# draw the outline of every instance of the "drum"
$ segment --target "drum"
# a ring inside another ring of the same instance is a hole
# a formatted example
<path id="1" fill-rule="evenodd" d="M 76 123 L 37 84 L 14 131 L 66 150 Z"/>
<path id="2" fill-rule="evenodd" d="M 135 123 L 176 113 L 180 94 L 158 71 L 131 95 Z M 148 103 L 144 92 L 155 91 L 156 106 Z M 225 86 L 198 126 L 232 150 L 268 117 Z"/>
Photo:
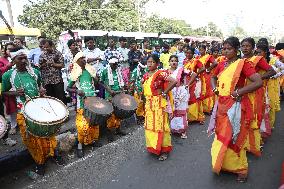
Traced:
<path id="1" fill-rule="evenodd" d="M 130 95 L 122 93 L 120 94 L 118 94 L 113 97 L 112 101 L 114 108 L 114 112 L 115 116 L 121 119 L 126 119 L 131 117 L 135 112 L 137 108 L 137 103 L 134 97 Z"/>
<path id="2" fill-rule="evenodd" d="M 98 125 L 102 126 L 111 115 L 113 111 L 113 108 L 111 103 L 99 97 L 87 97 L 84 102 L 84 116 L 89 123 L 90 126 L 94 126 Z"/>
<path id="3" fill-rule="evenodd" d="M 66 106 L 59 100 L 55 98 L 47 96 L 43 97 L 35 97 L 25 102 L 23 114 L 24 114 L 27 130 L 29 133 L 35 136 L 40 137 L 49 137 L 53 136 L 59 131 L 61 126 L 66 119 L 68 118 L 69 114 L 69 112 Z"/>
<path id="4" fill-rule="evenodd" d="M 0 115 L 0 139 L 3 138 L 6 133 L 8 129 L 7 123 L 4 117 Z"/>

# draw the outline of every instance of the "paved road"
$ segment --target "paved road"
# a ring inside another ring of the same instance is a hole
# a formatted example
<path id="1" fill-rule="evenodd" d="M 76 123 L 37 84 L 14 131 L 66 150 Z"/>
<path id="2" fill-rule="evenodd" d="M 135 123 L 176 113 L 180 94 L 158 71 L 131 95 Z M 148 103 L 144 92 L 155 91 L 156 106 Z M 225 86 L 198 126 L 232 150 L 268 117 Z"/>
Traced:
<path id="1" fill-rule="evenodd" d="M 159 188 L 164 189 L 170 189 L 174 188 L 179 189 L 240 189 L 244 188 L 257 189 L 275 189 L 279 187 L 281 172 L 281 165 L 284 160 L 283 145 L 284 147 L 284 131 L 282 119 L 284 115 L 283 111 L 278 114 L 278 118 L 276 124 L 276 128 L 273 132 L 273 137 L 266 143 L 262 157 L 258 158 L 249 155 L 249 178 L 248 182 L 244 184 L 236 183 L 236 176 L 232 174 L 222 174 L 218 176 L 211 172 L 210 146 L 213 139 L 213 137 L 207 138 L 204 127 L 197 125 L 192 126 L 190 130 L 189 140 L 182 140 L 178 138 L 173 138 L 174 150 L 169 159 L 165 162 L 159 162 L 154 158 L 146 153 L 142 153 L 121 166 L 118 176 L 112 179 L 114 182 L 109 182 L 101 186 L 102 189 L 113 189 L 111 188 L 122 189 L 134 188 L 137 189 L 155 189 Z"/>
<path id="2" fill-rule="evenodd" d="M 190 127 L 188 139 L 183 140 L 173 136 L 174 149 L 167 161 L 163 162 L 159 162 L 154 156 L 150 155 L 145 151 L 144 142 L 144 129 L 140 127 L 130 135 L 120 139 L 111 144 L 108 144 L 90 153 L 86 158 L 73 161 L 68 165 L 55 171 L 49 171 L 47 176 L 36 182 L 32 183 L 27 181 L 25 186 L 29 185 L 29 188 L 89 188 L 110 189 L 114 188 L 119 189 L 170 189 L 174 188 L 179 189 L 241 189 L 245 188 L 256 189 L 276 189 L 279 187 L 281 174 L 281 165 L 284 160 L 283 145 L 284 147 L 284 130 L 282 118 L 284 117 L 284 110 L 277 114 L 276 127 L 272 136 L 265 145 L 262 157 L 258 158 L 249 155 L 249 179 L 247 183 L 241 184 L 235 181 L 236 175 L 223 173 L 218 176 L 211 172 L 211 164 L 210 149 L 213 137 L 208 138 L 206 132 L 206 126 L 194 125 Z M 17 188 L 24 185 L 16 184 L 17 180 L 15 183 L 10 183 L 11 188 Z M 284 103 L 281 108 L 284 109 Z"/>

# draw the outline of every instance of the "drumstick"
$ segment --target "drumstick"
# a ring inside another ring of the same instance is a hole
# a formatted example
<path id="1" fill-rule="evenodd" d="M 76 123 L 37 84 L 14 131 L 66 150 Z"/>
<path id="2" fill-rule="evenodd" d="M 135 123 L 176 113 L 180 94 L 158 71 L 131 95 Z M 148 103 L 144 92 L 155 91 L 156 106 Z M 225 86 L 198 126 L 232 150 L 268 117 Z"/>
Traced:
<path id="1" fill-rule="evenodd" d="M 50 107 L 56 116 L 57 116 L 56 112 L 55 112 L 47 98 L 46 99 L 46 100 L 48 103 Z"/>
<path id="2" fill-rule="evenodd" d="M 26 98 L 27 98 L 31 101 L 35 103 L 35 102 L 32 98 L 25 94 Z M 40 106 L 40 108 L 44 110 L 49 113 L 51 112 L 47 110 L 43 107 L 41 106 Z"/>

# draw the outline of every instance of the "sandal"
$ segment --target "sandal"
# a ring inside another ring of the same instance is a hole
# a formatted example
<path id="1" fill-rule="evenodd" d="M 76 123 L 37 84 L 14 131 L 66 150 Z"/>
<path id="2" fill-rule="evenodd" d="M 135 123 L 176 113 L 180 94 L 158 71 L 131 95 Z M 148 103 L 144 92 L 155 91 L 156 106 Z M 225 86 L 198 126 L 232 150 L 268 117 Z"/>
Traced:
<path id="1" fill-rule="evenodd" d="M 236 181 L 240 183 L 245 183 L 247 180 L 247 175 L 245 174 L 238 174 L 237 180 Z"/>
<path id="2" fill-rule="evenodd" d="M 158 160 L 160 161 L 164 161 L 168 158 L 168 154 L 167 153 L 163 153 L 159 156 Z"/>
<path id="3" fill-rule="evenodd" d="M 186 133 L 182 133 L 181 135 L 181 139 L 187 139 L 187 137 Z"/>
<path id="4" fill-rule="evenodd" d="M 205 123 L 205 121 L 200 121 L 200 125 L 204 125 Z"/>
<path id="5" fill-rule="evenodd" d="M 17 132 L 16 128 L 11 128 L 9 132 L 9 135 L 15 135 Z"/>

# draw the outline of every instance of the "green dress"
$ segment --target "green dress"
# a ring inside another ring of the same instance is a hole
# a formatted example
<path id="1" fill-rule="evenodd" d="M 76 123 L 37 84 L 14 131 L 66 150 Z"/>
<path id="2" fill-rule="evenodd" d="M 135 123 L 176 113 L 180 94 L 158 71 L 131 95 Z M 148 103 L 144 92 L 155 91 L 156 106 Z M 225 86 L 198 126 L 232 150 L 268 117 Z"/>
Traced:
<path id="1" fill-rule="evenodd" d="M 82 74 L 80 76 L 76 82 L 76 88 L 77 86 L 78 90 L 82 90 L 84 92 L 86 97 L 95 96 L 95 89 L 92 76 L 91 75 L 87 70 L 83 70 Z M 77 108 L 84 108 L 84 97 L 77 95 Z M 74 83 L 74 81 L 69 80 L 68 85 L 68 87 L 73 87 Z"/>
<path id="2" fill-rule="evenodd" d="M 19 72 L 15 69 L 11 69 L 2 75 L 2 92 L 6 92 L 11 90 L 16 90 L 20 88 L 24 89 L 26 95 L 31 98 L 39 95 L 39 87 L 41 83 L 40 74 L 40 73 L 37 69 L 33 69 L 35 74 L 33 77 L 30 73 L 26 72 L 28 71 L 23 72 Z M 18 109 L 19 107 L 20 113 L 23 109 L 23 106 L 26 101 L 27 100 L 25 96 L 18 96 L 16 97 L 17 105 Z"/>
<path id="3" fill-rule="evenodd" d="M 132 71 L 130 79 L 130 86 L 131 84 L 130 88 L 132 92 L 133 91 L 135 93 L 141 94 L 143 91 L 142 83 L 141 83 L 143 76 L 146 72 L 146 69 L 140 69 L 140 73 L 137 72 L 137 68 L 136 68 Z"/>
<path id="4" fill-rule="evenodd" d="M 100 77 L 100 81 L 104 83 L 106 85 L 110 87 L 111 90 L 116 91 L 121 91 L 121 89 L 119 85 L 118 79 L 117 72 L 116 70 L 112 70 L 113 77 L 114 83 L 114 85 L 109 85 L 108 74 L 108 70 L 107 68 L 103 70 Z M 105 92 L 105 99 L 110 100 L 111 100 L 112 97 L 110 93 L 106 91 Z"/>

